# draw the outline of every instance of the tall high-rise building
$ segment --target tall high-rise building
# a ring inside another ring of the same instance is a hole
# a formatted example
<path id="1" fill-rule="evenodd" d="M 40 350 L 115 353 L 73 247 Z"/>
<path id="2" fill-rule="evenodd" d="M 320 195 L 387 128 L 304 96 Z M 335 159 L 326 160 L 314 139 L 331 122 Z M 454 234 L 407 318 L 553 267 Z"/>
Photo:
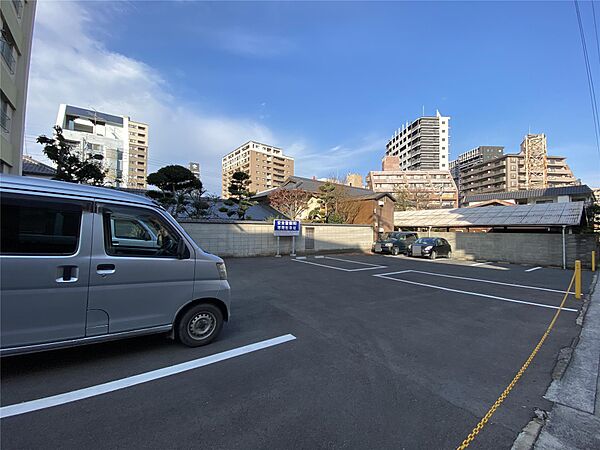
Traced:
<path id="1" fill-rule="evenodd" d="M 25 110 L 28 82 L 34 17 L 36 4 L 36 0 L 1 0 L 0 5 L 0 24 L 1 28 L 0 43 L 0 173 L 21 174 L 24 137 Z"/>
<path id="2" fill-rule="evenodd" d="M 249 189 L 254 192 L 258 192 L 280 186 L 288 176 L 294 176 L 294 158 L 284 155 L 282 149 L 270 145 L 259 143 L 255 141 L 249 141 L 229 153 L 222 158 L 222 197 L 227 199 L 230 195 L 228 189 L 234 172 L 239 171 L 246 172 L 250 177 Z"/>
<path id="3" fill-rule="evenodd" d="M 57 116 L 56 124 L 63 129 L 63 134 L 72 144 L 75 150 L 84 156 L 95 155 L 102 155 L 102 166 L 107 172 L 106 181 L 109 186 L 142 189 L 146 188 L 146 182 L 148 159 L 148 136 L 149 128 L 147 124 L 130 120 L 129 116 L 109 114 L 90 109 L 76 107 L 71 105 L 61 104 Z"/>
<path id="4" fill-rule="evenodd" d="M 147 185 L 146 181 L 148 164 L 147 158 L 148 158 L 149 129 L 147 124 L 133 121 L 128 118 L 129 130 L 129 169 L 127 177 L 127 188 L 145 189 Z"/>
<path id="5" fill-rule="evenodd" d="M 504 146 L 479 146 L 475 148 L 459 155 L 456 160 L 451 161 L 449 167 L 450 171 L 460 193 L 461 190 L 461 173 L 463 173 L 475 165 L 495 159 L 502 156 L 504 153 Z"/>
<path id="6" fill-rule="evenodd" d="M 460 179 L 460 191 L 461 197 L 471 194 L 477 194 L 549 188 L 576 185 L 581 183 L 575 178 L 564 157 L 547 155 L 546 136 L 542 134 L 536 135 L 528 134 L 522 141 L 520 154 L 505 154 L 499 157 L 481 161 L 461 170 Z"/>
<path id="7" fill-rule="evenodd" d="M 421 117 L 409 124 L 408 122 L 396 131 L 386 146 L 386 156 L 398 156 L 398 166 L 392 170 L 449 170 L 449 123 L 450 117 L 441 115 L 438 110 L 435 116 L 431 117 L 427 116 Z"/>

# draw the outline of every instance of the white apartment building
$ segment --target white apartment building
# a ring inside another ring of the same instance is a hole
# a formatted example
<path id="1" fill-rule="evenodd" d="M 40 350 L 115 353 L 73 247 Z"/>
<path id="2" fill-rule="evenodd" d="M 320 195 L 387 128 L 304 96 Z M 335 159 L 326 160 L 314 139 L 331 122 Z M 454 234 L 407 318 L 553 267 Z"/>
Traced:
<path id="1" fill-rule="evenodd" d="M 1 0 L 0 5 L 0 151 L 0 173 L 6 173 L 18 175 L 22 174 L 22 159 L 24 143 L 24 130 L 26 101 L 28 86 L 29 72 L 33 27 L 36 5 L 36 0 Z"/>
<path id="2" fill-rule="evenodd" d="M 282 149 L 280 148 L 254 141 L 248 141 L 223 157 L 222 160 L 222 197 L 227 199 L 230 195 L 228 190 L 231 182 L 232 176 L 236 171 L 242 171 L 247 173 L 250 177 L 249 189 L 253 192 L 259 192 L 280 186 L 284 182 L 287 177 L 294 175 L 294 158 L 284 155 Z"/>
<path id="3" fill-rule="evenodd" d="M 102 155 L 102 166 L 107 171 L 106 182 L 109 186 L 142 189 L 146 187 L 146 182 L 148 158 L 148 125 L 140 122 L 131 121 L 128 116 L 120 116 L 65 104 L 61 104 L 57 115 L 56 124 L 63 129 L 63 134 L 82 155 Z"/>
<path id="4" fill-rule="evenodd" d="M 406 122 L 403 126 L 396 131 L 386 146 L 386 156 L 398 156 L 400 165 L 394 170 L 449 170 L 449 116 L 443 116 L 437 111 L 434 117 L 427 116 L 421 117 L 410 123 Z"/>

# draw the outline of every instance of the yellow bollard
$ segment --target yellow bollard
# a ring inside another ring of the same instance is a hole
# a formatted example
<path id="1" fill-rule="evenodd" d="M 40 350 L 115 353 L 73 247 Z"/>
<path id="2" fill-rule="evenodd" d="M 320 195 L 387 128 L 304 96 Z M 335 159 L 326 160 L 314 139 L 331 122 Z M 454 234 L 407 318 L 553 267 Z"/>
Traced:
<path id="1" fill-rule="evenodd" d="M 594 251 L 592 251 L 591 268 L 592 272 L 595 272 L 596 268 L 596 252 Z"/>
<path id="2" fill-rule="evenodd" d="M 576 259 L 575 264 L 575 295 L 576 299 L 581 299 L 581 261 Z"/>

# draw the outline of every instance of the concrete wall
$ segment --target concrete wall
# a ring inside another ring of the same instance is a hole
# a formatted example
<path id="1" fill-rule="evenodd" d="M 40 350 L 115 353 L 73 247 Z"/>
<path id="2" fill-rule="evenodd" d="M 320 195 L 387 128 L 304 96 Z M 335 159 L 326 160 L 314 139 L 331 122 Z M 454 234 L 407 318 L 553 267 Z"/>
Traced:
<path id="1" fill-rule="evenodd" d="M 454 258 L 548 266 L 557 266 L 562 267 L 562 235 L 545 233 L 473 233 L 451 232 L 432 232 L 431 236 L 443 237 L 451 244 Z M 567 266 L 573 268 L 575 259 L 580 259 L 584 268 L 589 268 L 591 264 L 591 251 L 595 250 L 598 255 L 598 237 L 594 234 L 566 234 L 566 254 Z M 420 237 L 428 236 L 426 232 L 419 232 Z"/>
<path id="2" fill-rule="evenodd" d="M 277 239 L 273 235 L 273 224 L 269 222 L 246 221 L 224 222 L 183 221 L 180 223 L 200 247 L 209 252 L 223 257 L 238 256 L 270 256 L 276 254 L 277 246 Z M 296 238 L 296 251 L 298 255 L 322 252 L 349 251 L 370 251 L 373 240 L 372 228 L 367 225 L 352 225 L 316 224 L 302 223 L 301 236 Z M 281 254 L 290 255 L 292 237 L 280 237 L 280 244 Z M 314 249 L 307 249 L 306 235 L 312 227 L 314 234 Z"/>

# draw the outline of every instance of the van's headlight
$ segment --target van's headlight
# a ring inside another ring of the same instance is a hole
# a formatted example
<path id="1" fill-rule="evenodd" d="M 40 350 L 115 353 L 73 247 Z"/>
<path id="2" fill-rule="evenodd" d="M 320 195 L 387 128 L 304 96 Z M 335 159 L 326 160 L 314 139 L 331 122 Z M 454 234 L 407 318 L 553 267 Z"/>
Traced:
<path id="1" fill-rule="evenodd" d="M 216 263 L 217 268 L 219 273 L 219 276 L 221 280 L 227 280 L 227 272 L 226 267 L 224 262 L 219 262 L 221 263 Z"/>

